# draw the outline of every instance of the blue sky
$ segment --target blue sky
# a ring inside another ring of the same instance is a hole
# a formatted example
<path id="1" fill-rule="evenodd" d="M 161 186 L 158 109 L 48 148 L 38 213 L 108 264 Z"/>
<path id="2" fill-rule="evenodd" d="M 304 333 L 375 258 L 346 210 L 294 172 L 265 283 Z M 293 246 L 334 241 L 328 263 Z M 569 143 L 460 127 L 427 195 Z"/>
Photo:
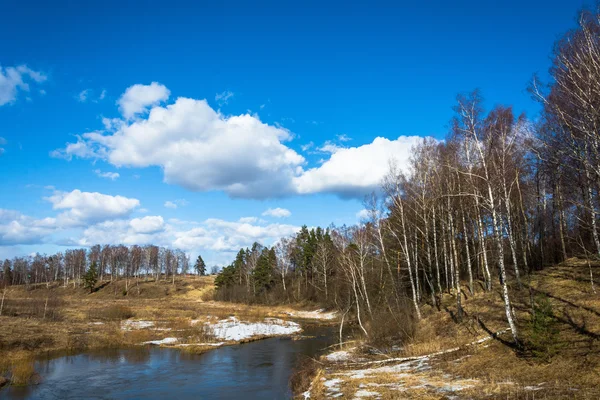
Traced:
<path id="1" fill-rule="evenodd" d="M 371 2 L 158 2 L 13 2 L 3 5 L 0 50 L 0 213 L 0 257 L 58 250 L 100 242 L 154 243 L 182 248 L 194 256 L 201 252 L 209 264 L 230 262 L 233 250 L 257 240 L 267 244 L 303 225 L 355 224 L 364 194 L 374 189 L 392 156 L 405 165 L 412 145 L 426 135 L 441 140 L 446 134 L 456 93 L 481 88 L 488 105 L 511 104 L 534 120 L 538 109 L 525 90 L 533 72 L 546 78 L 553 41 L 575 25 L 575 16 L 585 1 L 522 1 L 487 2 L 483 1 Z"/>

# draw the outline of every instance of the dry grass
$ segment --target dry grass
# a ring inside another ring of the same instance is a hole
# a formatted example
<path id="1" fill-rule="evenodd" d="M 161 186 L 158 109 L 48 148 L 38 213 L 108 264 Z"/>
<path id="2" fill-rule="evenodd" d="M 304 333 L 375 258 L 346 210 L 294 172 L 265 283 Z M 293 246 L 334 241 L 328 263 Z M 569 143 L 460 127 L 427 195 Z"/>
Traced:
<path id="1" fill-rule="evenodd" d="M 214 289 L 214 277 L 178 277 L 173 285 L 171 281 L 136 280 L 98 283 L 96 292 L 90 294 L 87 290 L 70 285 L 64 288 L 61 284 L 20 286 L 11 287 L 6 296 L 3 313 L 0 319 L 0 374 L 9 375 L 13 367 L 13 361 L 35 357 L 49 352 L 59 354 L 78 352 L 96 348 L 111 348 L 134 345 L 167 337 L 177 337 L 182 344 L 215 343 L 214 339 L 203 323 L 235 316 L 244 321 L 262 321 L 266 317 L 284 317 L 289 309 L 284 307 L 252 306 L 212 301 L 212 293 Z M 152 326 L 124 330 L 122 324 L 125 320 L 136 321 L 150 321 Z M 177 348 L 190 353 L 200 353 L 216 347 L 198 345 Z M 50 308 L 59 318 L 50 318 Z M 46 307 L 46 318 L 42 318 Z M 199 320 L 195 325 L 191 320 Z"/>
<path id="2" fill-rule="evenodd" d="M 12 385 L 21 386 L 29 384 L 34 376 L 35 375 L 34 362 L 33 358 L 27 353 L 22 352 L 18 354 L 16 358 L 12 360 L 10 367 L 10 380 Z"/>
<path id="3" fill-rule="evenodd" d="M 520 334 L 525 347 L 513 348 L 510 334 L 474 347 L 466 344 L 508 327 L 498 283 L 492 292 L 484 292 L 481 287 L 472 295 L 465 286 L 463 304 L 465 315 L 461 322 L 456 320 L 456 298 L 445 294 L 441 307 L 442 312 L 430 309 L 423 309 L 424 318 L 419 324 L 418 329 L 412 340 L 404 343 L 400 351 L 388 356 L 395 357 L 412 357 L 425 355 L 457 347 L 461 350 L 426 360 L 430 369 L 420 370 L 414 368 L 400 372 L 384 368 L 372 375 L 352 377 L 347 374 L 349 366 L 329 365 L 322 379 L 343 378 L 340 389 L 345 397 L 353 398 L 359 389 L 377 392 L 382 398 L 439 399 L 455 396 L 476 399 L 600 399 L 600 291 L 594 294 L 589 278 L 588 263 L 582 260 L 572 259 L 564 263 L 534 274 L 523 281 L 524 288 L 520 290 L 511 281 L 511 296 Z M 536 356 L 527 348 L 530 339 L 531 299 L 536 296 L 544 296 L 551 302 L 553 319 L 558 329 L 555 348 L 557 352 L 545 360 Z M 592 265 L 594 276 L 600 276 L 600 264 L 596 262 Z M 457 382 L 463 382 L 461 390 L 451 390 Z M 375 359 L 383 358 L 363 354 L 360 356 Z M 405 365 L 389 363 L 385 366 Z"/>
<path id="4" fill-rule="evenodd" d="M 120 304 L 114 304 L 104 307 L 91 308 L 88 312 L 88 320 L 95 321 L 95 320 L 104 321 L 119 321 L 134 317 L 135 315 L 132 309 L 126 305 Z"/>

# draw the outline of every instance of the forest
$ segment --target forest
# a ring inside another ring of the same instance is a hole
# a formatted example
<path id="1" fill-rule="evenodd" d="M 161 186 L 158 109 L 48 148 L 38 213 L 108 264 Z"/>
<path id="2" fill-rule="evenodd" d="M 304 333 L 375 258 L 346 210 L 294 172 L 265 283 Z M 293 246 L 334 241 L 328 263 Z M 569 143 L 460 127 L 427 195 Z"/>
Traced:
<path id="1" fill-rule="evenodd" d="M 443 298 L 451 297 L 456 306 L 458 322 L 463 318 L 461 302 L 476 291 L 500 289 L 504 306 L 504 317 L 515 343 L 521 342 L 511 299 L 515 291 L 523 290 L 530 274 L 575 256 L 594 259 L 600 256 L 598 225 L 600 178 L 600 16 L 590 11 L 583 11 L 578 26 L 555 43 L 549 82 L 545 83 L 534 76 L 527 90 L 542 109 L 538 119 L 517 115 L 511 106 L 497 105 L 486 111 L 482 94 L 478 90 L 457 96 L 448 136 L 442 141 L 427 139 L 413 149 L 409 170 L 401 170 L 393 159 L 379 191 L 365 198 L 365 218 L 358 225 L 321 228 L 303 227 L 301 231 L 269 248 L 256 244 L 250 249 L 241 249 L 231 265 L 223 269 L 216 280 L 219 298 L 223 300 L 270 303 L 311 301 L 353 316 L 365 337 L 378 335 L 384 324 L 391 332 L 403 332 L 410 321 L 421 320 L 423 306 L 439 308 Z M 595 292 L 593 269 L 589 266 L 589 284 Z"/>
<path id="2" fill-rule="evenodd" d="M 501 290 L 505 317 L 515 344 L 521 340 L 511 301 L 514 291 L 522 291 L 531 273 L 578 255 L 590 259 L 600 257 L 599 219 L 600 205 L 600 25 L 598 13 L 583 10 L 577 28 L 564 35 L 555 45 L 548 83 L 534 76 L 528 88 L 532 98 L 539 103 L 541 113 L 535 120 L 516 113 L 510 105 L 495 105 L 486 111 L 483 95 L 477 90 L 457 96 L 446 140 L 426 139 L 413 150 L 408 170 L 401 169 L 393 159 L 378 191 L 365 198 L 364 219 L 355 226 L 303 227 L 298 233 L 267 248 L 256 242 L 251 248 L 241 249 L 230 266 L 224 267 L 215 280 L 218 300 L 271 304 L 307 302 L 318 303 L 354 320 L 366 338 L 377 334 L 383 325 L 392 332 L 406 330 L 407 321 L 419 321 L 424 306 L 440 309 L 443 298 L 453 298 L 459 322 L 463 318 L 461 305 L 465 297 L 479 291 Z M 19 257 L 4 261 L 0 270 L 1 286 L 50 282 L 79 285 L 87 270 L 94 264 L 101 281 L 109 278 L 135 282 L 142 278 L 175 279 L 176 274 L 187 274 L 193 267 L 185 252 L 156 246 L 97 245 L 87 249 L 70 250 L 50 256 Z M 594 291 L 594 276 L 590 266 L 589 283 Z"/>

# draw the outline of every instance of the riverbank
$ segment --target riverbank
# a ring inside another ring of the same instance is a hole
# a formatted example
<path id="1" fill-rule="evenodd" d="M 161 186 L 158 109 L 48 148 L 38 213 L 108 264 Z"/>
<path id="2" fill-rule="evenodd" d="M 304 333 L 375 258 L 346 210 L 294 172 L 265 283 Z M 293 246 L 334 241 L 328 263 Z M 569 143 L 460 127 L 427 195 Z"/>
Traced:
<path id="1" fill-rule="evenodd" d="M 178 349 L 161 346 L 135 346 L 126 348 L 89 350 L 79 354 L 40 359 L 36 364 L 36 368 L 44 377 L 42 384 L 21 387 L 11 386 L 1 390 L 0 398 L 11 400 L 58 398 L 63 399 L 163 399 L 168 398 L 238 400 L 241 392 L 248 399 L 291 399 L 292 395 L 289 385 L 289 378 L 299 359 L 318 356 L 324 348 L 332 344 L 335 339 L 335 326 L 320 327 L 316 324 L 303 324 L 304 331 L 299 335 L 273 337 L 239 345 L 223 346 L 201 354 L 188 353 Z"/>
<path id="2" fill-rule="evenodd" d="M 222 346 L 241 343 L 279 335 L 299 335 L 303 329 L 298 321 L 331 321 L 335 315 L 318 311 L 313 307 L 307 310 L 295 310 L 288 307 L 253 306 L 211 301 L 214 285 L 212 277 L 189 277 L 176 279 L 174 284 L 170 281 L 136 281 L 100 282 L 95 293 L 89 293 L 82 288 L 59 285 L 47 285 L 9 287 L 4 298 L 0 320 L 0 374 L 17 385 L 27 384 L 39 379 L 33 367 L 34 359 L 43 355 L 77 353 L 92 349 L 129 347 L 142 345 L 172 347 L 191 353 L 200 353 Z"/>
<path id="3" fill-rule="evenodd" d="M 365 341 L 348 343 L 341 348 L 337 346 L 313 364 L 312 379 L 297 397 L 319 399 L 327 398 L 420 399 L 571 399 L 600 399 L 600 297 L 591 285 L 589 264 L 573 258 L 562 264 L 533 274 L 520 290 L 514 285 L 511 294 L 522 343 L 520 348 L 515 348 L 502 312 L 503 302 L 498 288 L 489 293 L 478 289 L 472 296 L 464 286 L 464 319 L 457 323 L 455 300 L 450 294 L 444 297 L 441 310 L 425 309 L 416 334 L 408 343 L 377 347 Z M 547 324 L 542 333 L 536 333 L 531 321 L 532 302 L 543 304 Z M 595 277 L 600 264 L 595 263 L 591 267 Z"/>

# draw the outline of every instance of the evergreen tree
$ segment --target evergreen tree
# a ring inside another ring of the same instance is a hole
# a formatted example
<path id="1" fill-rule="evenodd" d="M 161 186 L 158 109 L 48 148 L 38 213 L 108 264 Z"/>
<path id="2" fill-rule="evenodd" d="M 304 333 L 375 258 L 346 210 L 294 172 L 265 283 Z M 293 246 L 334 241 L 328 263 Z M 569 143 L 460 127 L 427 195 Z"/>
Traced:
<path id="1" fill-rule="evenodd" d="M 252 277 L 256 293 L 260 293 L 271 288 L 274 281 L 273 273 L 276 263 L 276 257 L 273 249 L 264 248 L 258 259 L 256 267 L 252 273 Z"/>
<path id="2" fill-rule="evenodd" d="M 224 267 L 215 279 L 215 286 L 219 289 L 232 286 L 235 284 L 235 269 L 234 265 L 229 265 L 231 266 Z"/>
<path id="3" fill-rule="evenodd" d="M 196 261 L 194 268 L 196 270 L 197 274 L 202 276 L 206 275 L 206 265 L 204 261 L 201 256 L 202 255 L 199 255 Z"/>
<path id="4" fill-rule="evenodd" d="M 93 262 L 84 276 L 84 287 L 90 290 L 90 293 L 92 293 L 95 286 L 97 282 L 98 278 L 96 263 L 97 262 Z"/>

